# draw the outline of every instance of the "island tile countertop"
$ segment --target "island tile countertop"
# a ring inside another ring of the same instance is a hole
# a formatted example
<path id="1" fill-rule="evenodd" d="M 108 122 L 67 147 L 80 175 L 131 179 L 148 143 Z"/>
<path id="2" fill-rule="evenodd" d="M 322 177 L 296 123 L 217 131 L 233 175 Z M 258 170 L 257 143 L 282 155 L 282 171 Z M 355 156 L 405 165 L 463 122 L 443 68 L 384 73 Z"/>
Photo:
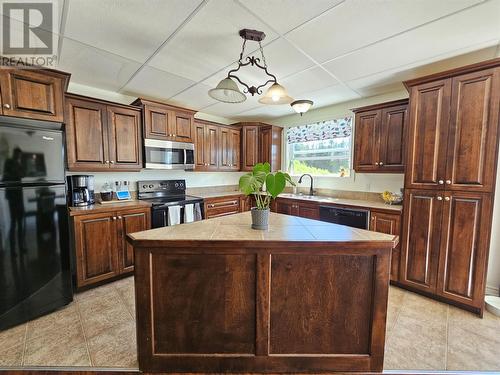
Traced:
<path id="1" fill-rule="evenodd" d="M 160 228 L 129 234 L 129 238 L 134 245 L 145 245 L 149 242 L 178 241 L 190 241 L 194 240 L 205 241 L 250 241 L 254 242 L 265 241 L 313 242 L 369 242 L 373 245 L 396 246 L 398 242 L 397 236 L 364 230 L 341 225 L 303 218 L 274 213 L 270 213 L 270 222 L 268 230 L 257 230 L 251 229 L 251 212 L 243 213 L 174 226 Z"/>
<path id="2" fill-rule="evenodd" d="M 205 199 L 222 197 L 239 196 L 243 195 L 243 193 L 239 191 L 230 191 L 216 192 L 212 192 L 206 191 L 208 192 L 202 192 L 192 193 L 188 192 L 189 195 L 191 195 Z"/>
<path id="3" fill-rule="evenodd" d="M 70 216 L 74 216 L 92 213 L 107 212 L 115 210 L 131 209 L 138 208 L 146 208 L 151 207 L 151 203 L 145 201 L 137 200 L 132 200 L 125 202 L 114 202 L 102 204 L 98 203 L 92 205 L 86 206 L 76 207 L 72 206 L 68 207 Z"/>

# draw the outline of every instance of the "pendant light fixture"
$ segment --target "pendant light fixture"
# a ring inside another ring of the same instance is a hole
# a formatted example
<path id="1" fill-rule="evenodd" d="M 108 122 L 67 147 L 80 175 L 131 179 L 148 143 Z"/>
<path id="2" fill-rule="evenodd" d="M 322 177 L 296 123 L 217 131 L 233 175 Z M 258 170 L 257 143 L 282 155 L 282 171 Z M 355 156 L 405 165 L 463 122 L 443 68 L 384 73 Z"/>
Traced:
<path id="1" fill-rule="evenodd" d="M 296 100 L 291 103 L 291 107 L 295 110 L 295 112 L 300 114 L 302 117 L 303 113 L 304 113 L 308 111 L 313 104 L 313 101 L 309 100 Z"/>
<path id="2" fill-rule="evenodd" d="M 243 29 L 238 32 L 243 40 L 242 48 L 238 62 L 238 67 L 229 71 L 227 77 L 222 80 L 215 88 L 208 91 L 209 96 L 219 101 L 227 103 L 237 103 L 245 101 L 248 93 L 253 96 L 256 94 L 261 95 L 264 87 L 270 83 L 272 83 L 264 96 L 258 100 L 262 104 L 288 104 L 294 100 L 287 93 L 285 88 L 278 84 L 276 76 L 269 72 L 261 43 L 265 39 L 265 34 L 261 31 L 247 29 Z M 257 86 L 253 85 L 249 85 L 242 81 L 236 74 L 241 68 L 251 65 L 263 70 L 269 78 L 267 81 Z M 251 56 L 247 56 L 244 62 L 243 58 L 247 41 L 255 41 L 259 43 L 260 57 Z M 245 87 L 241 93 L 235 80 Z"/>

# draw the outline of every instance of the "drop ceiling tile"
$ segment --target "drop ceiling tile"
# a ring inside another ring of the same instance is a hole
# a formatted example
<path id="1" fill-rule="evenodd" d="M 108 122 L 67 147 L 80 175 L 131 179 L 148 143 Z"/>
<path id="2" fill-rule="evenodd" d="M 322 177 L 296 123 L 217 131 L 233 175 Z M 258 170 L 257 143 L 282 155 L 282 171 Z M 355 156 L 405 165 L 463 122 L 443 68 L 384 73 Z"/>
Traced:
<path id="1" fill-rule="evenodd" d="M 65 36 L 143 63 L 182 23 L 201 2 L 201 0 L 78 0 L 66 0 L 68 4 L 68 11 L 65 32 Z"/>
<path id="2" fill-rule="evenodd" d="M 259 97 L 257 96 L 252 97 L 251 95 L 247 95 L 247 100 L 241 103 L 227 103 L 217 102 L 209 107 L 203 108 L 203 112 L 220 116 L 225 117 L 233 117 L 237 114 L 245 111 L 263 106 L 265 106 L 257 101 Z"/>
<path id="3" fill-rule="evenodd" d="M 485 3 L 414 30 L 378 43 L 322 65 L 342 80 L 347 81 L 381 72 L 414 63 L 420 64 L 424 61 L 446 53 L 460 54 L 460 50 L 464 48 L 471 48 L 482 43 L 496 44 L 500 36 L 500 2 L 495 1 Z M 439 34 L 439 38 L 434 37 Z"/>
<path id="4" fill-rule="evenodd" d="M 122 89 L 122 93 L 134 96 L 140 96 L 145 98 L 166 100 L 195 84 L 194 82 L 167 72 L 161 71 L 150 66 L 146 66 Z"/>
<path id="5" fill-rule="evenodd" d="M 268 43 L 276 38 L 276 34 L 271 31 L 255 17 L 246 12 L 232 0 L 218 0 L 208 2 L 190 21 L 150 62 L 151 66 L 195 81 L 200 81 L 229 65 L 238 59 L 242 44 L 242 40 L 238 34 L 239 29 L 252 28 L 264 31 L 266 35 L 265 42 Z M 256 42 L 248 42 L 246 51 L 250 51 L 258 47 Z"/>
<path id="6" fill-rule="evenodd" d="M 293 109 L 288 105 L 280 106 L 264 106 L 260 107 L 247 111 L 243 112 L 239 114 L 234 117 L 237 121 L 244 121 L 263 120 L 275 118 L 288 115 L 295 113 Z"/>
<path id="7" fill-rule="evenodd" d="M 303 98 L 311 100 L 315 103 L 312 108 L 315 109 L 326 106 L 360 98 L 360 96 L 354 91 L 342 85 L 338 84 L 311 92 L 305 93 Z"/>
<path id="8" fill-rule="evenodd" d="M 169 103 L 183 107 L 190 108 L 196 110 L 206 107 L 213 104 L 218 103 L 218 101 L 211 98 L 208 94 L 208 92 L 212 87 L 202 84 L 198 84 L 169 99 Z"/>
<path id="9" fill-rule="evenodd" d="M 403 81 L 423 76 L 491 59 L 495 57 L 496 45 L 495 45 L 470 52 L 466 50 L 454 51 L 450 54 L 445 54 L 431 59 L 426 62 L 421 62 L 382 72 L 358 79 L 347 82 L 348 85 L 364 96 L 371 96 L 403 89 Z M 461 55 L 455 56 L 458 52 Z M 438 57 L 439 61 L 435 61 Z"/>
<path id="10" fill-rule="evenodd" d="M 305 93 L 322 89 L 336 84 L 339 82 L 320 67 L 315 67 L 291 76 L 282 81 L 283 86 L 288 90 L 289 95 L 295 98 Z"/>
<path id="11" fill-rule="evenodd" d="M 329 9 L 344 1 L 345 0 L 292 0 L 275 0 L 271 1 L 267 0 L 252 0 L 250 9 L 263 20 L 272 26 L 279 32 L 283 34 L 289 31 L 307 21 L 319 15 Z M 245 1 L 239 0 L 239 2 L 246 6 Z M 283 16 L 286 11 L 286 17 Z"/>
<path id="12" fill-rule="evenodd" d="M 424 0 L 389 0 L 381 1 L 349 0 L 326 12 L 316 19 L 296 29 L 287 35 L 288 38 L 316 60 L 321 63 L 372 43 L 425 23 L 480 2 L 480 0 L 464 0 L 446 1 Z"/>
<path id="13" fill-rule="evenodd" d="M 98 88 L 116 91 L 124 84 L 128 81 L 133 74 L 140 66 L 138 63 L 110 53 L 97 49 L 67 38 L 63 38 L 61 51 L 58 68 L 71 73 L 71 80 L 81 84 Z"/>

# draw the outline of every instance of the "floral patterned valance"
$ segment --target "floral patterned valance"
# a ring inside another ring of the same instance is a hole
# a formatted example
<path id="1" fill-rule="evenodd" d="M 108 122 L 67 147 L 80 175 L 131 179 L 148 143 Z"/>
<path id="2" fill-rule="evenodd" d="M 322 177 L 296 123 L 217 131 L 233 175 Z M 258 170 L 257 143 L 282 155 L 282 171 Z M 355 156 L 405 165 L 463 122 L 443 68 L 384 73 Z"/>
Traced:
<path id="1" fill-rule="evenodd" d="M 288 128 L 287 133 L 287 140 L 288 144 L 295 143 L 330 139 L 350 136 L 352 132 L 352 117 L 346 117 L 344 118 L 324 121 L 311 124 Z"/>

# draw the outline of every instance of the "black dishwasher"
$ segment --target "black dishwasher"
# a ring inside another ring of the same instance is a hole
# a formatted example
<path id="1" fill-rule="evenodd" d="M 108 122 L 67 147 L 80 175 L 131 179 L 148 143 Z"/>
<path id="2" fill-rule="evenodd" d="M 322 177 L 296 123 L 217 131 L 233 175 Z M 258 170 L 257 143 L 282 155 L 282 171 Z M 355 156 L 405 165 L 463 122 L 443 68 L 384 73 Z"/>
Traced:
<path id="1" fill-rule="evenodd" d="M 328 206 L 320 206 L 320 220 L 332 223 L 363 229 L 368 229 L 369 221 L 369 211 L 361 209 L 353 209 L 343 208 Z"/>

